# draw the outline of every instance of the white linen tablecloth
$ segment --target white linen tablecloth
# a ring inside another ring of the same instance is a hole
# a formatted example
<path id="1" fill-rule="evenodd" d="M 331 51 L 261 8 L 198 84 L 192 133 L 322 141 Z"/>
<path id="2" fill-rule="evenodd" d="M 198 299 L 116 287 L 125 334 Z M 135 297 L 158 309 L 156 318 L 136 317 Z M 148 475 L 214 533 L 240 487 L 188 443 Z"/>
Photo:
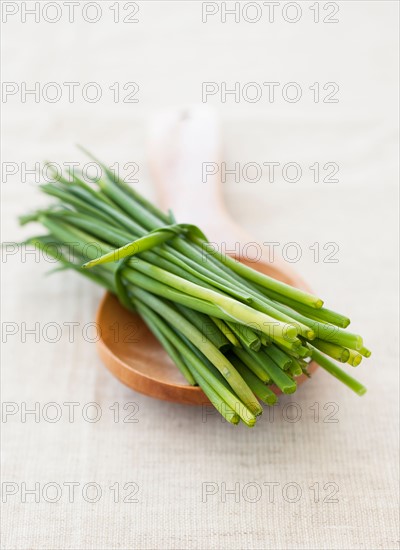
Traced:
<path id="1" fill-rule="evenodd" d="M 17 83 L 3 105 L 3 198 L 3 242 L 18 241 L 35 230 L 17 227 L 16 216 L 47 202 L 25 170 L 44 160 L 83 162 L 84 157 L 73 145 L 84 144 L 108 163 L 134 161 L 140 166 L 138 188 L 150 197 L 154 196 L 145 163 L 144 128 L 154 109 L 201 102 L 201 83 L 299 82 L 304 95 L 296 104 L 285 101 L 221 101 L 218 93 L 209 100 L 220 112 L 227 163 L 298 162 L 304 174 L 296 184 L 284 181 L 279 171 L 275 183 L 227 180 L 223 188 L 230 213 L 261 242 L 300 243 L 303 257 L 293 266 L 331 308 L 348 313 L 355 331 L 362 333 L 374 355 L 353 372 L 369 389 L 362 399 L 321 370 L 293 396 L 282 397 L 272 416 L 267 411 L 254 429 L 229 426 L 209 411 L 150 399 L 121 385 L 101 364 L 94 345 L 93 320 L 102 291 L 69 271 L 45 277 L 52 266 L 30 253 L 26 257 L 9 246 L 3 254 L 3 287 L 2 549 L 13 549 L 318 549 L 392 549 L 398 546 L 398 447 L 397 200 L 397 62 L 398 2 L 320 2 L 320 23 L 313 23 L 312 2 L 301 2 L 302 16 L 296 24 L 285 21 L 282 13 L 293 20 L 294 8 L 281 3 L 271 24 L 261 2 L 262 19 L 251 24 L 241 2 L 238 21 L 221 22 L 222 3 L 209 4 L 219 12 L 202 23 L 202 2 L 144 2 L 139 4 L 138 23 L 115 23 L 116 3 L 100 2 L 103 14 L 97 24 L 84 21 L 79 6 L 74 24 L 68 22 L 65 5 L 59 22 L 45 21 L 55 15 L 39 13 L 39 22 L 21 18 L 20 10 L 3 25 L 3 82 Z M 71 104 L 65 94 L 56 103 L 21 95 L 24 81 L 28 90 L 38 81 L 41 93 L 53 93 L 46 83 L 78 82 L 77 93 L 89 81 L 101 85 L 104 97 L 92 104 L 79 95 Z M 309 87 L 315 83 L 338 82 L 339 104 L 314 103 Z M 340 168 L 337 183 L 314 183 L 308 167 L 315 163 L 336 162 Z M 139 83 L 138 103 L 114 102 L 115 82 L 122 88 L 127 81 Z M 314 262 L 313 243 L 337 243 L 337 263 Z M 338 5 L 338 24 L 321 22 Z M 135 9 L 120 1 L 120 18 Z M 21 10 L 23 2 L 8 2 Z"/>

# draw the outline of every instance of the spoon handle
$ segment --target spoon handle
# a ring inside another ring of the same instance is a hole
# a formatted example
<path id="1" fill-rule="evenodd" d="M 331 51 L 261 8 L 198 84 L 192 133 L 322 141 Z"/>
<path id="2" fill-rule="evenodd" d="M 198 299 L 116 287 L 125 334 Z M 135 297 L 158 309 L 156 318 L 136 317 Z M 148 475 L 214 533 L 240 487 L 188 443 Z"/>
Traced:
<path id="1" fill-rule="evenodd" d="M 154 116 L 149 126 L 148 137 L 148 150 L 150 171 L 158 191 L 160 206 L 164 209 L 172 208 L 178 222 L 197 223 L 206 227 L 222 216 L 226 216 L 222 195 L 219 174 L 219 167 L 221 156 L 221 138 L 219 122 L 214 110 L 204 105 L 195 106 L 190 108 L 164 112 Z"/>
<path id="2" fill-rule="evenodd" d="M 147 146 L 150 171 L 158 192 L 159 203 L 163 210 L 173 209 L 177 222 L 197 224 L 203 230 L 210 242 L 217 246 L 219 251 L 251 262 L 264 262 L 270 265 L 271 274 L 286 282 L 296 281 L 294 285 L 306 288 L 305 284 L 298 275 L 294 273 L 288 264 L 283 262 L 279 254 L 274 256 L 273 266 L 268 251 L 232 219 L 225 208 L 220 179 L 220 164 L 222 156 L 221 136 L 218 118 L 214 110 L 207 105 L 197 105 L 189 108 L 162 112 L 155 115 L 149 125 Z"/>

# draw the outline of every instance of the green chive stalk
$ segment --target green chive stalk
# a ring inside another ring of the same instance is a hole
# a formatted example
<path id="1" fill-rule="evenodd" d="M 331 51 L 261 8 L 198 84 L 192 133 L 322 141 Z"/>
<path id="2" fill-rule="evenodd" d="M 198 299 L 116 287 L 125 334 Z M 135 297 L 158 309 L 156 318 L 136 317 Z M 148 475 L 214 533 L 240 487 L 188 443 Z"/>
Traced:
<path id="1" fill-rule="evenodd" d="M 228 357 L 232 363 L 255 394 L 261 401 L 270 406 L 274 405 L 277 401 L 277 397 L 275 393 L 266 385 L 250 370 L 246 366 L 238 357 L 232 355 Z"/>
<path id="2" fill-rule="evenodd" d="M 365 394 L 367 390 L 364 386 L 355 379 L 348 374 L 320 352 L 314 348 L 312 353 L 312 357 L 320 366 L 347 386 L 356 393 L 361 396 Z"/>

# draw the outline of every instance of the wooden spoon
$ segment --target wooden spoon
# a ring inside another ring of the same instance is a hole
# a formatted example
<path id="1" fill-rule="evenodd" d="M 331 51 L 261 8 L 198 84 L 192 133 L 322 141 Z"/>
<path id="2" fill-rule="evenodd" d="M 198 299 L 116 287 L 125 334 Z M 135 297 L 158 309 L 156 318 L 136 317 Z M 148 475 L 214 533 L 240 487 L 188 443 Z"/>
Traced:
<path id="1" fill-rule="evenodd" d="M 218 166 L 221 158 L 220 137 L 218 121 L 214 112 L 207 106 L 197 106 L 183 111 L 173 111 L 161 113 L 154 118 L 149 128 L 148 150 L 151 174 L 157 186 L 160 198 L 160 205 L 165 209 L 172 208 L 178 222 L 198 224 L 211 241 L 224 246 L 223 251 L 235 251 L 232 255 L 257 270 L 296 287 L 310 291 L 305 282 L 281 261 L 276 261 L 272 264 L 263 259 L 259 261 L 251 261 L 240 254 L 244 243 L 256 242 L 231 219 L 224 206 L 219 175 L 202 176 L 202 162 L 213 163 Z M 199 387 L 189 386 L 177 368 L 139 316 L 132 313 L 122 307 L 114 296 L 107 293 L 100 304 L 96 319 L 102 336 L 98 343 L 100 357 L 112 373 L 122 382 L 134 390 L 155 398 L 187 404 L 203 404 L 209 401 Z M 300 385 L 307 377 L 303 375 L 296 380 Z M 309 369 L 312 373 L 317 366 L 314 362 Z M 276 393 L 280 393 L 279 388 L 271 387 Z"/>

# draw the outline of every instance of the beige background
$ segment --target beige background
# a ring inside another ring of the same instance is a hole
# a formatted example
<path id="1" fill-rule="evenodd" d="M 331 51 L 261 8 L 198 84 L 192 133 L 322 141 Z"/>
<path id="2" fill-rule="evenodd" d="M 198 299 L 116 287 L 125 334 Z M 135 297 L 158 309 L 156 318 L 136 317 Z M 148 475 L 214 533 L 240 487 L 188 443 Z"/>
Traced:
<path id="1" fill-rule="evenodd" d="M 105 94 L 100 102 L 22 102 L 19 93 L 3 103 L 3 162 L 26 163 L 28 168 L 45 159 L 56 161 L 84 161 L 73 145 L 83 143 L 108 163 L 134 161 L 140 164 L 138 188 L 154 197 L 145 164 L 144 136 L 147 119 L 155 109 L 201 102 L 201 82 L 299 81 L 306 94 L 299 103 L 276 102 L 240 103 L 213 101 L 221 116 L 226 160 L 233 162 L 297 161 L 305 170 L 300 182 L 225 183 L 224 192 L 230 213 L 260 241 L 299 242 L 304 254 L 295 267 L 329 305 L 347 313 L 374 353 L 370 361 L 363 363 L 356 373 L 370 390 L 362 399 L 321 371 L 293 397 L 282 398 L 273 419 L 265 415 L 254 430 L 228 427 L 214 414 L 204 419 L 200 409 L 154 401 L 124 388 L 101 366 L 94 344 L 84 338 L 87 323 L 92 322 L 102 291 L 68 272 L 44 277 L 50 266 L 33 256 L 9 255 L 3 259 L 3 328 L 15 327 L 16 335 L 3 334 L 3 398 L 17 413 L 2 418 L 3 482 L 15 483 L 17 494 L 5 496 L 3 484 L 2 547 L 6 549 L 220 549 L 307 548 L 342 549 L 397 548 L 397 453 L 398 449 L 397 278 L 397 60 L 398 2 L 341 2 L 338 24 L 313 24 L 309 2 L 301 2 L 304 17 L 296 24 L 285 23 L 278 9 L 276 22 L 222 23 L 218 15 L 205 24 L 201 23 L 201 2 L 145 2 L 140 5 L 137 24 L 113 23 L 110 3 L 102 2 L 103 16 L 97 24 L 88 24 L 79 16 L 73 25 L 63 20 L 55 24 L 22 22 L 17 14 L 3 25 L 3 81 L 12 82 L 99 82 Z M 16 241 L 34 230 L 17 228 L 16 215 L 46 202 L 32 182 L 21 183 L 21 173 L 3 180 L 3 241 Z M 313 104 L 308 87 L 317 81 L 340 83 L 339 104 Z M 333 161 L 340 165 L 339 184 L 313 184 L 308 165 Z M 138 104 L 113 103 L 109 85 L 133 81 L 141 85 Z M 62 487 L 61 499 L 53 504 L 40 493 L 38 503 L 30 496 L 22 503 L 23 486 L 43 488 L 50 481 Z M 314 262 L 309 246 L 315 243 L 337 242 L 339 263 Z M 103 491 L 98 503 L 87 503 L 82 495 L 83 485 L 96 482 Z M 82 417 L 89 402 L 96 402 L 103 416 L 93 424 Z M 46 403 L 58 403 L 63 415 L 57 423 L 47 422 Z M 288 483 L 297 484 L 302 493 L 296 504 L 285 498 Z M 136 423 L 122 422 L 129 411 L 122 408 L 129 402 L 137 403 Z M 137 503 L 120 502 L 131 490 L 124 483 L 138 483 Z M 49 342 L 55 332 L 46 333 L 46 323 L 58 323 L 62 330 L 58 343 Z M 288 404 L 294 400 L 301 417 L 297 422 L 288 422 Z M 79 482 L 74 501 L 69 503 L 66 482 Z M 22 414 L 23 407 L 31 408 L 39 402 L 39 420 Z M 217 493 L 202 502 L 205 482 L 213 483 Z M 69 341 L 65 323 L 78 322 L 73 343 Z M 329 482 L 337 485 L 336 503 L 324 502 L 330 490 Z M 66 402 L 77 402 L 74 421 L 69 423 Z M 118 482 L 122 490 L 117 503 L 109 487 Z M 233 494 L 223 495 L 224 482 L 227 489 L 239 488 L 237 503 Z M 39 337 L 23 333 L 39 322 Z M 271 500 L 265 483 L 279 483 Z M 122 416 L 115 422 L 113 404 L 118 402 Z M 320 485 L 318 503 L 311 488 Z M 259 499 L 254 498 L 254 487 L 260 487 Z"/>

